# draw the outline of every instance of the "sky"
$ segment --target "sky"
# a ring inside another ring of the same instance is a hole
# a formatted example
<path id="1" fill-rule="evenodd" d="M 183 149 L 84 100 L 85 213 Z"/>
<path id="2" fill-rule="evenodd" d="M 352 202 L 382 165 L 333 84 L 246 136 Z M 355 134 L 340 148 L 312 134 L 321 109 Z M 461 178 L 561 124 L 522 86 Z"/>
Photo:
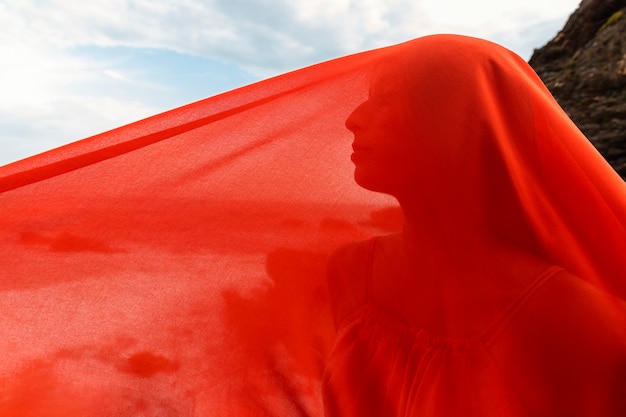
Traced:
<path id="1" fill-rule="evenodd" d="M 0 0 L 0 166 L 161 112 L 282 73 L 344 55 L 393 44 L 433 33 L 456 33 L 485 38 L 502 44 L 526 59 L 557 34 L 581 0 L 167 0 Z"/>

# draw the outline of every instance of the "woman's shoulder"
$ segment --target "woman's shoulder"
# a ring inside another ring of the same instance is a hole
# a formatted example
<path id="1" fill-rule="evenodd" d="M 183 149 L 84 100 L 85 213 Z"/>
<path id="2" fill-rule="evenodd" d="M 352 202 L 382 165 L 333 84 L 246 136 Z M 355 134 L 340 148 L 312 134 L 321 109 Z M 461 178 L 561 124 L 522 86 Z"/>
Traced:
<path id="1" fill-rule="evenodd" d="M 545 342 L 533 344 L 545 350 L 554 349 L 565 349 L 573 355 L 587 356 L 612 348 L 618 348 L 626 354 L 626 302 L 601 288 L 563 269 L 557 269 L 527 300 L 512 319 L 507 329 L 508 333 L 523 334 L 531 340 Z"/>
<path id="2" fill-rule="evenodd" d="M 363 241 L 350 242 L 336 249 L 330 254 L 327 263 L 327 267 L 329 274 L 341 274 L 362 266 L 363 262 L 367 262 L 369 247 L 372 244 L 370 239 Z"/>
<path id="3" fill-rule="evenodd" d="M 545 283 L 529 301 L 526 310 L 526 314 L 539 320 L 541 318 L 544 323 L 551 327 L 557 326 L 560 328 L 571 329 L 572 334 L 587 333 L 591 332 L 598 333 L 604 332 L 608 334 L 615 332 L 615 336 L 626 338 L 626 302 L 614 296 L 608 291 L 563 269 L 562 269 L 549 278 Z"/>
<path id="4" fill-rule="evenodd" d="M 371 253 L 374 240 L 352 242 L 336 249 L 329 256 L 327 263 L 327 279 L 331 306 L 336 324 L 339 323 L 353 311 L 365 303 L 366 295 L 366 289 Z"/>
<path id="5" fill-rule="evenodd" d="M 506 328 L 490 347 L 490 352 L 496 363 L 522 396 L 528 394 L 541 405 L 537 405 L 536 411 L 550 403 L 551 410 L 566 410 L 583 415 L 616 415 L 614 411 L 626 403 L 618 404 L 617 390 L 626 390 L 626 303 L 602 289 L 565 270 L 560 270 L 543 283 L 525 303 Z M 594 408 L 607 410 L 604 414 L 595 414 Z"/>

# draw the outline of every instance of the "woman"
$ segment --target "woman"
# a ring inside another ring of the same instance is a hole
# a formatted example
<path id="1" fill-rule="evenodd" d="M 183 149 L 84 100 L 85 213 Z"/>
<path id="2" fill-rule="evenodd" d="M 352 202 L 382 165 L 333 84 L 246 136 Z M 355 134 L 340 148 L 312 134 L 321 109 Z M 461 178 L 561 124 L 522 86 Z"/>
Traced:
<path id="1" fill-rule="evenodd" d="M 626 279 L 626 194 L 624 185 L 559 108 L 529 67 L 515 55 L 489 42 L 455 36 L 435 36 L 325 62 L 211 98 L 0 168 L 0 262 L 2 269 L 0 297 L 0 416 L 322 416 L 591 416 L 622 415 Z M 330 292 L 337 334 L 330 315 L 325 270 L 327 254 L 352 241 L 362 241 L 335 252 L 330 262 Z M 349 116 L 347 125 L 354 133 L 353 164 L 348 158 L 351 136 L 343 125 L 347 114 L 363 101 L 369 88 L 369 99 Z M 395 220 L 397 205 L 394 195 L 405 214 L 403 233 Z"/>
<path id="2" fill-rule="evenodd" d="M 369 98 L 349 115 L 345 125 L 354 135 L 352 158 L 356 183 L 366 189 L 394 196 L 401 206 L 405 222 L 402 232 L 347 246 L 335 252 L 329 263 L 329 288 L 338 335 L 323 381 L 327 416 L 626 416 L 626 319 L 624 274 L 626 188 L 554 101 L 537 76 L 521 58 L 491 42 L 460 36 L 443 35 L 426 37 L 395 47 L 373 72 Z"/>

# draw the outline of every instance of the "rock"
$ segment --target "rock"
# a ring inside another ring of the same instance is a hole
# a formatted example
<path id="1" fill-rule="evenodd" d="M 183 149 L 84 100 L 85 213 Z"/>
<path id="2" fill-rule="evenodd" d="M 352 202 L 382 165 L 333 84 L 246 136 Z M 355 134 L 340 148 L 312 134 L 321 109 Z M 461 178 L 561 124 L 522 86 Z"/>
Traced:
<path id="1" fill-rule="evenodd" d="M 622 177 L 626 179 L 626 0 L 583 0 L 576 11 L 571 15 L 564 27 L 557 36 L 543 47 L 535 51 L 529 62 L 545 83 L 559 103 L 583 132 Z"/>

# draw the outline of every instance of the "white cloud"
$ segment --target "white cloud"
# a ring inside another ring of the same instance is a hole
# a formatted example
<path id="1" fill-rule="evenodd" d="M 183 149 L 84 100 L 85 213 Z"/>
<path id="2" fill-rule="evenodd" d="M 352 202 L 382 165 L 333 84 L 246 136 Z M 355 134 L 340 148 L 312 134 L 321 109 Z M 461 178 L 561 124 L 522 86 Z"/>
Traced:
<path id="1" fill-rule="evenodd" d="M 401 41 L 430 33 L 443 31 L 466 32 L 484 37 L 506 30 L 514 32 L 543 20 L 553 19 L 575 8 L 577 0 L 555 0 L 550 2 L 534 0 L 501 2 L 495 3 L 491 0 L 333 0 L 110 0 L 106 2 L 86 2 L 82 0 L 4 0 L 4 18 L 13 22 L 9 31 L 24 34 L 27 28 L 30 36 L 64 48 L 80 45 L 119 46 L 162 48 L 235 62 L 245 67 L 274 73 L 345 54 Z"/>
<path id="2" fill-rule="evenodd" d="M 142 118 L 161 110 L 148 104 L 130 100 L 126 97 L 112 95 L 111 86 L 125 76 L 115 70 L 107 68 L 108 62 L 99 62 L 74 56 L 63 50 L 52 48 L 45 44 L 16 42 L 12 44 L 0 43 L 0 54 L 11 59 L 5 59 L 0 70 L 0 144 L 1 149 L 0 164 L 54 147 L 72 140 L 76 140 L 110 128 Z"/>
<path id="3" fill-rule="evenodd" d="M 430 18 L 435 22 L 442 22 L 459 27 L 485 27 L 489 30 L 496 28 L 500 29 L 508 27 L 512 30 L 543 20 L 551 19 L 562 16 L 564 12 L 573 12 L 577 5 L 579 0 L 550 0 L 502 1 L 497 3 L 492 0 L 474 0 L 470 1 L 464 0 L 420 0 L 423 7 L 428 10 Z"/>
<path id="4" fill-rule="evenodd" d="M 261 78 L 342 55 L 395 43 L 434 32 L 453 32 L 489 38 L 499 41 L 525 55 L 552 36 L 565 17 L 575 9 L 579 0 L 533 0 L 497 2 L 490 0 L 143 0 L 113 0 L 92 2 L 83 0 L 0 0 L 0 53 L 4 57 L 0 69 L 0 163 L 108 129 L 181 104 L 172 99 L 185 80 L 170 80 L 163 86 L 154 72 L 157 68 L 130 67 L 127 61 L 75 52 L 82 47 L 104 47 L 153 48 L 217 60 L 247 71 L 254 78 Z"/>

